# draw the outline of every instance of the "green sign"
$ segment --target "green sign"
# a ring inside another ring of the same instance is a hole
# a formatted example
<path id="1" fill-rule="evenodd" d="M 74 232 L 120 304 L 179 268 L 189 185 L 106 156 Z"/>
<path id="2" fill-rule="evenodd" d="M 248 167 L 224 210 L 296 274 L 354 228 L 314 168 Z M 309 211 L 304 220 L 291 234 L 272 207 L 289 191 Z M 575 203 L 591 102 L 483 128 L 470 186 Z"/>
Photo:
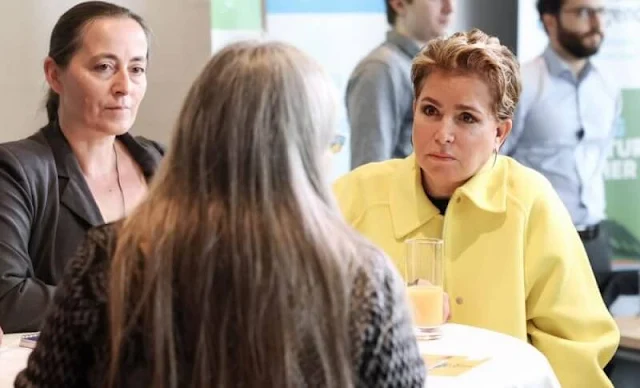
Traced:
<path id="1" fill-rule="evenodd" d="M 211 28 L 217 30 L 258 30 L 262 29 L 262 0 L 211 0 Z"/>
<path id="2" fill-rule="evenodd" d="M 640 171 L 640 89 L 628 89 L 623 91 L 623 118 L 620 128 L 620 135 L 614 142 L 613 148 L 605 169 L 607 208 L 607 227 L 614 258 L 619 259 L 640 260 L 640 182 L 638 178 Z"/>

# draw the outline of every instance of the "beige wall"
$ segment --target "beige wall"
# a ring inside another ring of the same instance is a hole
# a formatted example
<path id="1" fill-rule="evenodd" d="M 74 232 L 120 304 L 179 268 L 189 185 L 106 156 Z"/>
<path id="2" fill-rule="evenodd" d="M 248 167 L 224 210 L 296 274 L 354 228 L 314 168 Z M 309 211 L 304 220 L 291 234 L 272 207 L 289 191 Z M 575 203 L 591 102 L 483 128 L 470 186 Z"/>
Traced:
<path id="1" fill-rule="evenodd" d="M 181 103 L 191 83 L 211 55 L 210 32 L 209 0 L 111 0 L 115 3 L 129 7 L 143 16 L 153 31 L 154 37 L 152 42 L 147 94 L 132 132 L 163 142 L 167 142 Z M 76 0 L 0 0 L 0 128 L 0 141 L 8 141 L 28 136 L 46 122 L 43 104 L 46 87 L 42 69 L 42 62 L 46 55 L 51 30 L 57 19 L 68 8 L 80 2 Z"/>

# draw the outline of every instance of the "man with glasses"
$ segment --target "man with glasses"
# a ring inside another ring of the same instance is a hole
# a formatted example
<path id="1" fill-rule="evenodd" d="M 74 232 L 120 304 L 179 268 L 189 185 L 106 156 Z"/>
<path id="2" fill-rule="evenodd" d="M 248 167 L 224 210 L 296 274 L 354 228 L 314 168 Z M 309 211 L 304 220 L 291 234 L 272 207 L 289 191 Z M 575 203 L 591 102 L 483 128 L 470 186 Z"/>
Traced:
<path id="1" fill-rule="evenodd" d="M 605 11 L 604 0 L 538 0 L 537 5 L 541 20 L 549 38 L 549 45 L 541 55 L 522 67 L 523 91 L 513 122 L 513 128 L 503 147 L 502 152 L 539 171 L 549 179 L 571 214 L 574 223 L 584 245 L 601 292 L 603 292 L 611 278 L 610 250 L 606 233 L 600 225 L 605 218 L 605 195 L 603 171 L 608 152 L 612 144 L 621 110 L 621 99 L 619 90 L 609 79 L 603 68 L 596 65 L 590 58 L 598 52 L 603 40 Z M 614 301 L 604 299 L 608 306 Z"/>
<path id="2" fill-rule="evenodd" d="M 411 139 L 413 119 L 413 91 L 410 74 L 412 59 L 426 42 L 445 33 L 451 19 L 454 0 L 368 0 L 372 1 L 385 1 L 388 22 L 392 28 L 387 34 L 386 41 L 372 51 L 356 67 L 349 78 L 346 94 L 346 106 L 351 133 L 350 144 L 352 169 L 367 163 L 408 156 L 413 150 Z"/>

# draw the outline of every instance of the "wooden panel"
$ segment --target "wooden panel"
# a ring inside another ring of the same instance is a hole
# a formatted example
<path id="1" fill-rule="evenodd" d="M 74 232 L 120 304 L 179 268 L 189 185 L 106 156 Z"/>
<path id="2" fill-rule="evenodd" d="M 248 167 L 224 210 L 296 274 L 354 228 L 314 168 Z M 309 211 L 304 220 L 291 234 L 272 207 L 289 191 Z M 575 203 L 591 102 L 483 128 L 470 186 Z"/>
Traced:
<path id="1" fill-rule="evenodd" d="M 620 346 L 637 350 L 640 350 L 640 317 L 617 317 L 616 321 L 620 330 L 621 336 Z"/>

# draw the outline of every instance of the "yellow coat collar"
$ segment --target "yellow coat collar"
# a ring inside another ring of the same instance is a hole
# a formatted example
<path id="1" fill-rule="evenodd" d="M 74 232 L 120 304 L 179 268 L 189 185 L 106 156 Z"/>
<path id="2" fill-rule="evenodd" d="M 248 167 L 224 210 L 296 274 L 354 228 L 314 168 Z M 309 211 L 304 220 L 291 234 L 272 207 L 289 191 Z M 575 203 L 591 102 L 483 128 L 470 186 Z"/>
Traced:
<path id="1" fill-rule="evenodd" d="M 430 201 L 426 195 L 421 184 L 420 169 L 415 160 L 415 155 L 411 154 L 404 160 L 391 181 L 389 204 L 393 226 L 396 238 L 402 238 L 423 225 L 439 214 L 438 210 Z M 505 213 L 507 192 L 506 188 L 507 166 L 502 156 L 498 156 L 495 166 L 493 157 L 482 167 L 478 173 L 454 192 L 452 198 L 457 198 L 463 196 L 469 199 L 479 209 L 492 213 Z"/>

